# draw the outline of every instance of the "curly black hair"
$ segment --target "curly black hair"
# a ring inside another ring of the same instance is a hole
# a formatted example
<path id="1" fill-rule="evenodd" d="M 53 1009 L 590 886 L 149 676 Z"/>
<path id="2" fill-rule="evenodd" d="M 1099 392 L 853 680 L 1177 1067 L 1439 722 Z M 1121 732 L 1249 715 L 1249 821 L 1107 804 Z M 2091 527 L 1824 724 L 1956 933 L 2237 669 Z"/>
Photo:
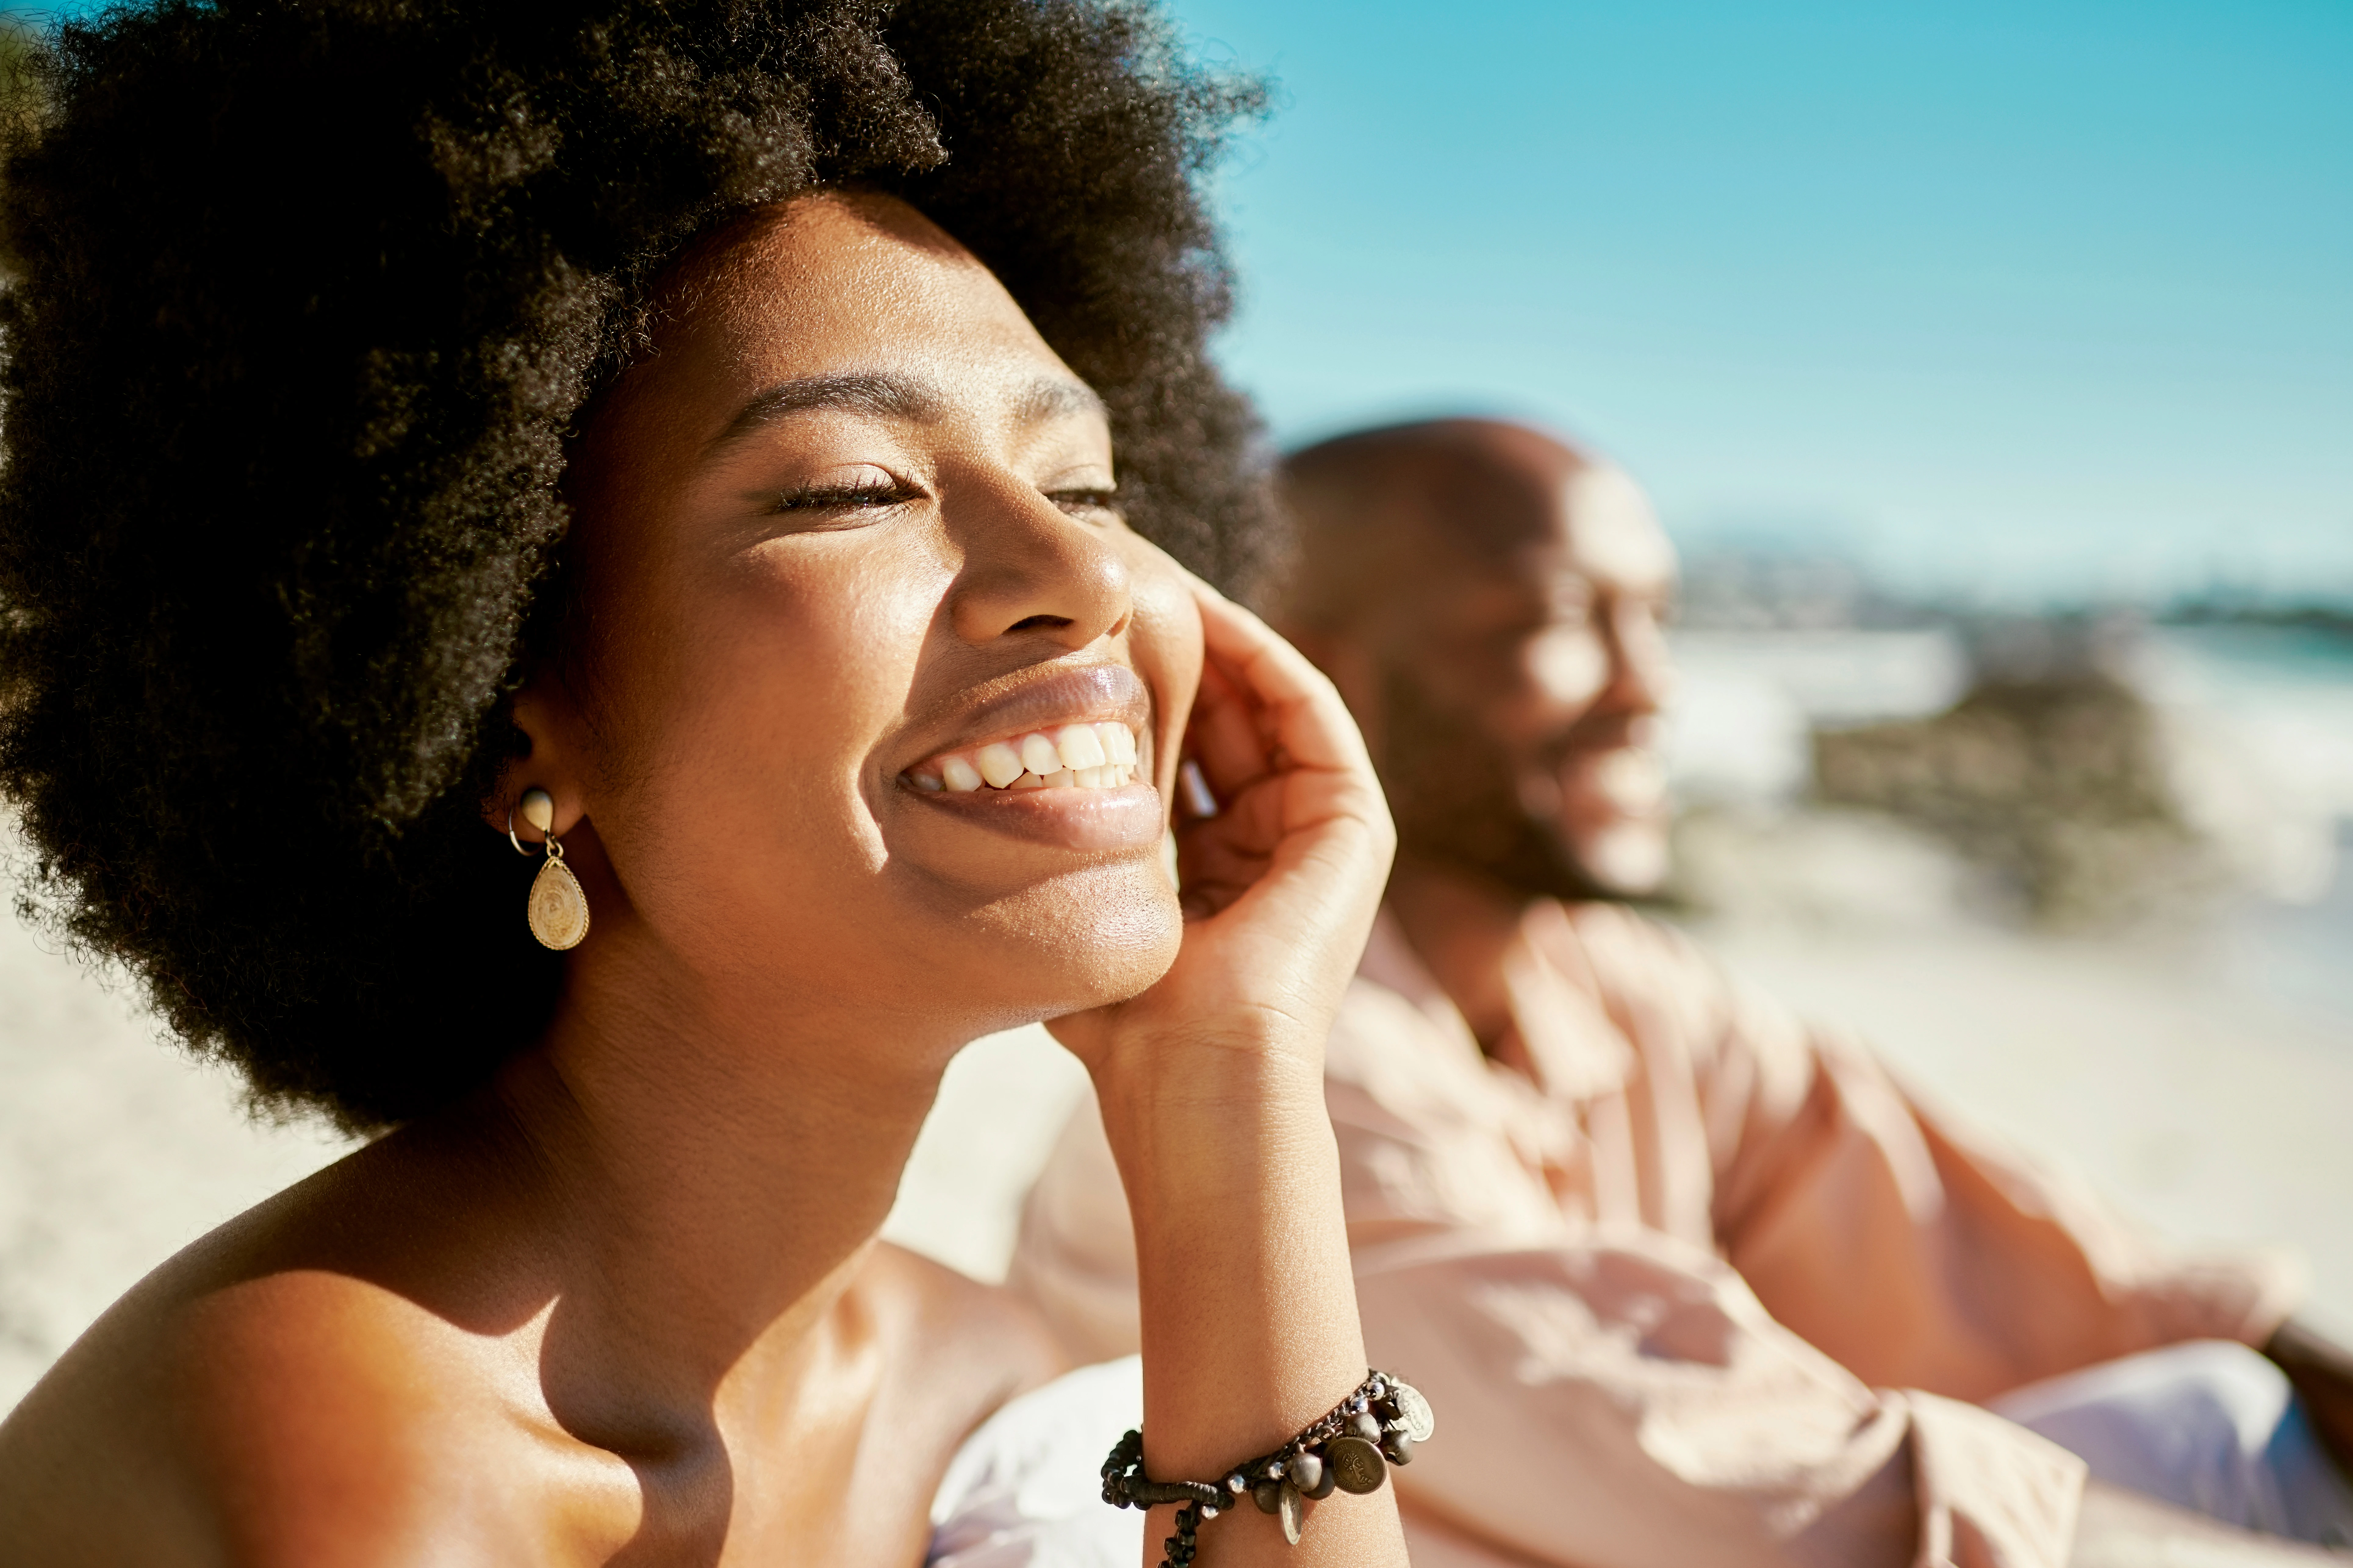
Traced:
<path id="1" fill-rule="evenodd" d="M 1207 336 L 1229 310 L 1230 278 L 1198 186 L 1233 126 L 1263 108 L 1259 83 L 1189 63 L 1155 12 L 1121 0 L 592 0 L 555 6 L 457 0 L 154 0 L 51 33 L 0 173 L 0 774 L 34 852 L 22 903 L 84 952 L 125 963 L 184 1042 L 242 1068 L 259 1103 L 375 1129 L 417 1116 L 468 1092 L 544 1027 L 563 962 L 533 943 L 521 914 L 531 866 L 480 824 L 481 804 L 519 742 L 506 703 L 560 596 L 566 447 L 596 394 L 647 348 L 650 299 L 685 247 L 750 212 L 819 188 L 850 186 L 903 197 L 970 247 L 1110 407 L 1129 522 L 1213 580 L 1246 575 L 1269 536 L 1253 416 L 1206 358 Z"/>

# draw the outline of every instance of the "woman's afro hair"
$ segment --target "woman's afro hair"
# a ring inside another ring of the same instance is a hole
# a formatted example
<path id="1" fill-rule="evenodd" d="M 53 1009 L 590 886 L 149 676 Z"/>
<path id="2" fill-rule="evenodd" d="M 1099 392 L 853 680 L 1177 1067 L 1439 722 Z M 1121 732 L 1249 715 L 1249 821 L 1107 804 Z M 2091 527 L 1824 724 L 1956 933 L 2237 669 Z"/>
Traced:
<path id="1" fill-rule="evenodd" d="M 195 1050 L 237 1063 L 263 1105 L 322 1110 L 354 1129 L 396 1124 L 469 1092 L 544 1026 L 563 961 L 533 944 L 522 916 L 531 866 L 481 824 L 482 803 L 518 742 L 505 708 L 547 606 L 567 517 L 559 489 L 583 406 L 644 348 L 651 290 L 684 247 L 757 207 L 848 184 L 904 198 L 974 250 L 1110 409 L 1130 524 L 1213 580 L 1247 576 L 1268 534 L 1252 416 L 1206 359 L 1206 338 L 1229 310 L 1229 277 L 1198 187 L 1230 126 L 1261 108 L 1259 86 L 1188 64 L 1156 14 L 1122 0 L 595 0 L 558 6 L 458 0 L 160 0 L 57 29 L 16 103 L 1 194 L 0 773 L 31 847 L 26 911 L 138 976 L 163 1018 Z"/>

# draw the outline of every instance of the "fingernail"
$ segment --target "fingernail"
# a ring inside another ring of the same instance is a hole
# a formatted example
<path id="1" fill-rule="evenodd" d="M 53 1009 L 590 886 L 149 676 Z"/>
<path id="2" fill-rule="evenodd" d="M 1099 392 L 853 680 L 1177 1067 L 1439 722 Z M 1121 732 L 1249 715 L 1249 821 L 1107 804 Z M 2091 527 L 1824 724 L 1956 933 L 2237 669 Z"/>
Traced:
<path id="1" fill-rule="evenodd" d="M 1181 763 L 1177 777 L 1180 798 L 1188 814 L 1197 818 L 1214 818 L 1219 814 L 1219 805 L 1195 761 L 1187 759 Z"/>

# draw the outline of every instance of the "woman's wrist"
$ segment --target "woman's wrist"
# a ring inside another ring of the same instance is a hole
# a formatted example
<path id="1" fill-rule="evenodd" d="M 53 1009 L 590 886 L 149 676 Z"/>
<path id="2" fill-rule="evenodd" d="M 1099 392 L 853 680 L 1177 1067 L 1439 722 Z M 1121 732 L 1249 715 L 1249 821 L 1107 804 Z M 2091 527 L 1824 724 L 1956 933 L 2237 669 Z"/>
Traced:
<path id="1" fill-rule="evenodd" d="M 1269 1181 L 1303 1159 L 1321 1165 L 1335 1157 L 1323 1091 L 1320 1053 L 1240 1049 L 1228 1042 L 1162 1041 L 1141 1045 L 1116 1070 L 1098 1070 L 1094 1079 L 1106 1136 L 1117 1158 L 1139 1227 L 1155 1218 L 1160 1206 L 1254 1200 Z"/>

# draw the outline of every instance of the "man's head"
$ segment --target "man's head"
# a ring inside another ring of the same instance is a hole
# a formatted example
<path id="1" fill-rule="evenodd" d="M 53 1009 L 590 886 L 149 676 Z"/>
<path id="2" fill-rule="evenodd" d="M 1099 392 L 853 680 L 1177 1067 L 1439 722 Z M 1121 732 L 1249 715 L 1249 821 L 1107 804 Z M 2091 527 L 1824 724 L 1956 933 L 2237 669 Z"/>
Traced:
<path id="1" fill-rule="evenodd" d="M 1671 676 L 1661 625 L 1674 589 L 1674 555 L 1644 496 L 1621 471 L 1534 429 L 1465 418 L 1346 435 L 1295 453 L 1282 466 L 1283 492 L 1299 525 L 1299 556 L 1274 612 L 1278 625 L 1334 677 L 1366 731 L 1398 823 L 1401 856 L 1484 873 L 1527 891 L 1574 897 L 1652 891 L 1666 872 L 1666 811 L 1655 730 Z"/>

